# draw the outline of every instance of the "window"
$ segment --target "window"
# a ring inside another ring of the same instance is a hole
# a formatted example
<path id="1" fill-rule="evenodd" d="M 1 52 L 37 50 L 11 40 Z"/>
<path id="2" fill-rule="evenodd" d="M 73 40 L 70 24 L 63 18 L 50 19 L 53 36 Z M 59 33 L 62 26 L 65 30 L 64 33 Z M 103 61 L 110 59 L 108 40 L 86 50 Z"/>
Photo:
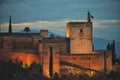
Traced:
<path id="1" fill-rule="evenodd" d="M 81 28 L 80 30 L 81 34 L 83 31 Z"/>

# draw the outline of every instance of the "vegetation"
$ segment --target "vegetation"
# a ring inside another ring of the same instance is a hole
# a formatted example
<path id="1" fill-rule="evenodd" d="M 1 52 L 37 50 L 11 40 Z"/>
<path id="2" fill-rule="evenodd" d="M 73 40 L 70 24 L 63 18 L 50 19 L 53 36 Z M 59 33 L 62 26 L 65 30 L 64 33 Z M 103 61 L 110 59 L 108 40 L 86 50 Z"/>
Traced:
<path id="1" fill-rule="evenodd" d="M 34 62 L 28 67 L 27 68 L 27 64 L 25 68 L 21 67 L 23 66 L 23 63 L 20 61 L 18 61 L 17 58 L 14 64 L 11 60 L 8 62 L 6 62 L 0 61 L 0 80 L 50 80 L 43 75 L 41 65 L 39 65 Z"/>
<path id="2" fill-rule="evenodd" d="M 49 65 L 49 74 L 51 78 L 53 75 L 53 58 L 52 47 L 50 47 L 50 58 L 49 62 L 50 60 Z"/>
<path id="3" fill-rule="evenodd" d="M 27 33 L 31 31 L 29 27 L 25 27 L 23 31 L 25 31 Z"/>
<path id="4" fill-rule="evenodd" d="M 118 58 L 115 59 L 115 64 L 120 64 L 120 57 Z"/>
<path id="5" fill-rule="evenodd" d="M 120 66 L 119 69 L 118 67 L 116 71 L 112 71 L 108 74 L 107 74 L 103 72 L 97 73 L 95 74 L 91 77 L 89 77 L 89 75 L 82 73 L 84 74 L 76 74 L 78 73 L 74 74 L 76 73 L 70 73 L 68 69 L 67 68 L 63 68 L 63 70 L 60 70 L 64 72 L 61 72 L 65 74 L 61 74 L 61 79 L 59 80 L 120 80 Z"/>
<path id="6" fill-rule="evenodd" d="M 90 77 L 86 74 L 81 74 L 83 75 L 70 73 L 65 74 L 61 74 L 60 78 L 58 74 L 59 73 L 54 73 L 53 77 L 50 78 L 52 79 L 49 79 L 43 75 L 43 73 L 41 65 L 37 64 L 34 61 L 28 68 L 27 64 L 26 67 L 23 68 L 23 63 L 20 61 L 19 61 L 16 59 L 13 63 L 10 59 L 9 62 L 0 61 L 0 80 L 120 80 L 120 67 L 117 68 L 117 71 L 112 71 L 108 74 L 102 73 L 103 72 L 99 73 L 98 73 L 94 75 L 91 77 Z M 66 73 L 67 69 L 62 70 L 66 72 L 63 73 Z"/>

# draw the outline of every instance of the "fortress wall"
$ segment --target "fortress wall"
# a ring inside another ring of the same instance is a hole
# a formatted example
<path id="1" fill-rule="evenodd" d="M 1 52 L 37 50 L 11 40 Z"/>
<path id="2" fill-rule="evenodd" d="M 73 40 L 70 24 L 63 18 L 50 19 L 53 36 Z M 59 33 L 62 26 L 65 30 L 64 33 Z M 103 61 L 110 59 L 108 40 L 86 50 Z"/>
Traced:
<path id="1" fill-rule="evenodd" d="M 33 48 L 33 38 L 31 37 L 22 36 L 18 37 L 14 37 L 13 40 L 13 47 L 16 48 L 26 49 L 30 49 Z"/>
<path id="2" fill-rule="evenodd" d="M 4 49 L 9 48 L 11 48 L 9 49 L 13 48 L 13 37 L 11 36 L 5 36 L 1 39 L 3 39 L 3 48 L 6 48 Z"/>
<path id="3" fill-rule="evenodd" d="M 0 36 L 0 48 L 10 49 L 14 48 L 15 50 L 15 48 L 24 49 L 37 49 L 39 40 L 42 40 L 40 39 L 48 37 L 48 30 L 41 30 L 40 34 L 34 33 L 27 33 L 29 34 L 24 33 L 20 33 L 6 34 L 8 33 L 2 34 Z"/>
<path id="4" fill-rule="evenodd" d="M 15 52 L 11 53 L 13 52 L 5 54 L 3 53 L 4 54 L 0 54 L 0 60 L 7 61 L 9 61 L 10 58 L 12 61 L 15 61 L 17 58 L 18 60 L 23 62 L 23 67 L 26 63 L 28 66 L 32 63 L 35 62 L 38 64 L 41 64 L 41 60 L 40 62 L 39 57 L 40 57 L 39 54 L 31 54 L 22 52 L 18 52 L 14 53 Z"/>
<path id="5" fill-rule="evenodd" d="M 104 55 L 100 54 L 94 55 L 95 54 L 91 55 L 79 55 L 75 54 L 77 55 L 61 55 L 60 57 L 60 61 L 64 61 L 69 62 L 75 64 L 84 68 L 89 68 L 94 70 L 98 70 L 99 71 L 104 69 Z"/>
<path id="6" fill-rule="evenodd" d="M 33 45 L 32 43 L 33 48 L 37 50 L 39 42 L 40 39 L 41 41 L 41 37 L 39 36 L 32 36 L 33 38 Z"/>
<path id="7" fill-rule="evenodd" d="M 103 54 L 104 56 L 103 55 L 104 59 L 102 59 L 104 63 L 103 62 L 104 68 L 104 72 L 105 70 L 108 74 L 112 69 L 112 51 L 110 50 L 97 50 L 93 53 L 96 54 Z"/>
<path id="8" fill-rule="evenodd" d="M 59 44 L 58 48 L 59 46 L 59 50 L 60 52 L 58 53 L 62 54 L 66 54 L 67 50 L 67 42 L 63 42 L 59 43 Z"/>
<path id="9" fill-rule="evenodd" d="M 38 45 L 38 43 L 41 38 L 40 36 L 3 36 L 1 37 L 0 35 L 0 48 L 9 49 L 37 49 Z"/>

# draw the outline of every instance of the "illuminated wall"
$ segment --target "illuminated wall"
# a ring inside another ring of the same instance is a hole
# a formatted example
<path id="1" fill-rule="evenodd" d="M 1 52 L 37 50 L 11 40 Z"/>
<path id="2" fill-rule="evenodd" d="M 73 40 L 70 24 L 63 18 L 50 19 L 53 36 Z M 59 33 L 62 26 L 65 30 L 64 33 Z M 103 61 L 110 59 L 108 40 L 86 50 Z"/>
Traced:
<path id="1" fill-rule="evenodd" d="M 104 69 L 104 59 L 103 61 L 104 57 L 105 56 L 98 54 L 94 55 L 90 54 L 92 55 L 86 55 L 82 54 L 84 55 L 78 55 L 80 54 L 76 55 L 78 54 L 74 55 L 64 55 L 60 56 L 60 61 L 64 61 L 75 64 L 79 66 L 84 68 L 88 68 L 92 69 L 97 70 L 99 71 Z"/>
<path id="2" fill-rule="evenodd" d="M 85 68 L 88 69 L 87 68 L 97 71 L 103 71 L 104 73 L 104 71 L 108 73 L 112 70 L 112 51 L 108 50 L 110 51 L 103 50 L 99 51 L 101 50 L 97 51 L 96 50 L 94 54 L 77 54 L 63 55 L 60 56 L 60 61 L 68 62 L 70 64 L 71 63 L 77 65 L 81 67 L 80 69 L 81 69 L 79 72 L 84 71 L 86 74 L 87 72 L 89 76 L 90 75 L 92 74 L 95 72 L 91 72 L 91 74 L 90 73 L 90 71 L 88 70 L 83 69 L 81 68 Z M 66 65 L 62 65 L 62 67 L 65 67 L 69 69 L 70 68 L 72 67 L 69 67 L 69 64 L 68 66 Z"/>
<path id="3" fill-rule="evenodd" d="M 31 63 L 36 62 L 37 64 L 41 64 L 41 62 L 39 58 L 40 58 L 40 55 L 38 54 L 31 54 L 24 52 L 14 52 L 12 53 L 4 54 L 0 54 L 0 60 L 9 61 L 10 58 L 13 62 L 17 59 L 18 59 L 18 60 L 23 62 L 23 67 L 24 67 L 26 63 L 29 67 Z"/>
<path id="4" fill-rule="evenodd" d="M 70 26 L 71 25 L 67 24 L 66 29 L 66 37 L 69 38 L 70 38 Z"/>
<path id="5" fill-rule="evenodd" d="M 69 22 L 67 25 L 67 36 L 70 37 L 70 53 L 73 54 L 88 54 L 92 53 L 92 22 Z"/>

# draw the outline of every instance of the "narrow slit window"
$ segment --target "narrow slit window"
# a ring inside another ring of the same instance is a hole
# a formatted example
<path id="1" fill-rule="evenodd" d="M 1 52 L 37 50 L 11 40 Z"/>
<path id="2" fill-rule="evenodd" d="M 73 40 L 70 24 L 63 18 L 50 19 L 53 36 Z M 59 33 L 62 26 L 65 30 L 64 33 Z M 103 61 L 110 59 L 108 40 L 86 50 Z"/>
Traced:
<path id="1" fill-rule="evenodd" d="M 81 34 L 83 31 L 81 28 L 80 30 Z"/>

